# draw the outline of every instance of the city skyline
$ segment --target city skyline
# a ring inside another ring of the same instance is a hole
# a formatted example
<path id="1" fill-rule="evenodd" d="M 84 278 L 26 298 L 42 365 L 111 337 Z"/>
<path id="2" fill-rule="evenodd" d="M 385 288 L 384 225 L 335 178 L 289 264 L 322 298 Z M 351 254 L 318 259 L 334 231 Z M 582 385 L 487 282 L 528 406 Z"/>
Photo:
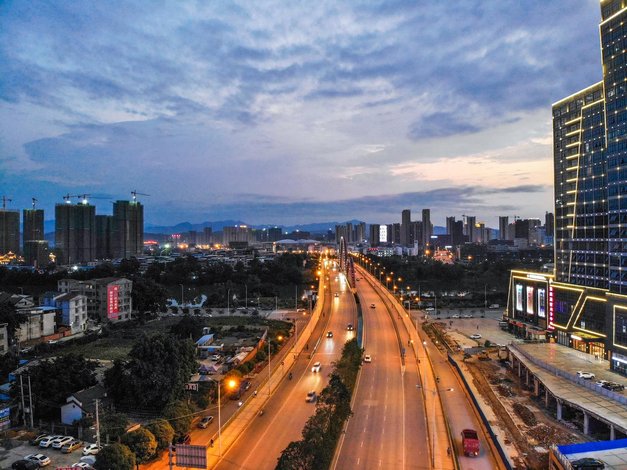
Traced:
<path id="1" fill-rule="evenodd" d="M 133 189 L 151 194 L 146 203 L 146 223 L 165 224 L 239 218 L 250 223 L 285 224 L 359 219 L 378 224 L 395 220 L 403 209 L 432 208 L 434 224 L 444 225 L 445 216 L 471 214 L 495 227 L 499 216 L 539 217 L 553 209 L 551 103 L 600 79 L 598 49 L 598 1 L 591 0 L 573 5 L 565 2 L 498 3 L 464 2 L 451 11 L 445 4 L 420 7 L 407 3 L 355 5 L 292 5 L 287 11 L 279 4 L 164 7 L 149 12 L 141 3 L 114 10 L 95 4 L 5 3 L 2 8 L 0 63 L 6 71 L 0 79 L 0 190 L 14 200 L 8 208 L 21 210 L 36 196 L 48 215 L 66 192 L 122 199 Z M 107 212 L 108 200 L 93 201 L 99 213 Z"/>

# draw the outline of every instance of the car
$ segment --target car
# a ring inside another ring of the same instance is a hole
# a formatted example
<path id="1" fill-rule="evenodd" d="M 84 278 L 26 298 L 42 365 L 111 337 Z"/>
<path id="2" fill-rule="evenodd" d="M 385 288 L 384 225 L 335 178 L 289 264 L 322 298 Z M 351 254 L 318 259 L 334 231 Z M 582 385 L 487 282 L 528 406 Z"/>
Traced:
<path id="1" fill-rule="evenodd" d="M 199 422 L 197 426 L 199 427 L 197 428 L 206 429 L 209 425 L 214 419 L 214 417 L 212 416 L 204 416 Z"/>
<path id="2" fill-rule="evenodd" d="M 617 392 L 623 391 L 625 389 L 624 385 L 614 382 L 606 382 L 606 383 L 602 385 L 602 387 L 608 390 L 614 391 Z"/>
<path id="3" fill-rule="evenodd" d="M 474 340 L 477 340 L 482 338 L 482 335 L 477 333 L 470 335 L 470 338 Z"/>
<path id="4" fill-rule="evenodd" d="M 213 354 L 215 355 L 212 355 L 210 359 L 213 361 L 219 361 L 221 358 L 221 356 L 217 354 Z"/>
<path id="5" fill-rule="evenodd" d="M 11 464 L 11 469 L 16 470 L 36 470 L 40 467 L 39 466 L 38 464 L 32 461 L 22 459 L 15 461 Z"/>
<path id="6" fill-rule="evenodd" d="M 370 355 L 365 355 L 364 358 L 364 362 L 367 363 L 371 363 L 372 361 L 372 359 Z"/>
<path id="7" fill-rule="evenodd" d="M 433 311 L 436 309 L 433 307 L 429 307 L 425 308 L 425 311 Z"/>
<path id="8" fill-rule="evenodd" d="M 333 333 L 332 331 L 328 331 L 326 337 L 329 338 L 333 338 Z"/>
<path id="9" fill-rule="evenodd" d="M 463 317 L 464 318 L 470 319 L 468 318 L 473 318 L 473 315 L 471 314 L 464 314 Z"/>
<path id="10" fill-rule="evenodd" d="M 335 298 L 339 297 L 339 293 L 335 293 L 334 296 L 335 297 L 337 297 Z"/>
<path id="11" fill-rule="evenodd" d="M 370 306 L 370 308 L 374 309 L 375 307 L 376 309 L 376 305 L 373 303 L 371 303 Z"/>
<path id="12" fill-rule="evenodd" d="M 317 396 L 315 391 L 311 391 L 307 393 L 306 398 L 306 402 L 315 402 L 317 398 Z"/>
<path id="13" fill-rule="evenodd" d="M 39 447 L 43 448 L 47 448 L 50 447 L 55 440 L 64 437 L 60 435 L 53 435 L 44 438 L 39 441 Z"/>
<path id="14" fill-rule="evenodd" d="M 596 382 L 595 385 L 601 387 L 605 387 L 605 385 L 610 383 L 609 381 L 605 380 L 600 380 Z"/>
<path id="15" fill-rule="evenodd" d="M 190 434 L 186 434 L 182 436 L 181 436 L 175 440 L 175 446 L 178 445 L 186 445 L 190 444 L 191 440 L 191 436 Z"/>
<path id="16" fill-rule="evenodd" d="M 58 438 L 52 442 L 52 447 L 55 449 L 60 449 L 65 445 L 74 440 L 74 438 L 70 436 L 65 436 Z"/>
<path id="17" fill-rule="evenodd" d="M 84 462 L 79 462 L 72 464 L 71 468 L 80 468 L 89 469 L 93 468 L 88 463 Z"/>
<path id="18" fill-rule="evenodd" d="M 347 331 L 353 331 L 354 329 L 354 328 L 353 324 L 349 323 L 347 326 Z"/>
<path id="19" fill-rule="evenodd" d="M 98 446 L 97 444 L 90 444 L 83 448 L 82 454 L 86 456 L 87 455 L 96 455 L 102 448 L 102 446 Z"/>
<path id="20" fill-rule="evenodd" d="M 297 311 L 297 312 L 302 313 L 306 312 L 306 309 L 302 308 L 298 308 Z"/>
<path id="21" fill-rule="evenodd" d="M 321 366 L 321 362 L 315 362 L 311 369 L 313 373 L 315 373 L 320 372 Z"/>
<path id="22" fill-rule="evenodd" d="M 24 460 L 27 460 L 36 463 L 39 467 L 43 467 L 49 465 L 51 462 L 50 458 L 44 455 L 39 453 L 40 454 L 30 454 L 24 457 Z"/>
<path id="23" fill-rule="evenodd" d="M 30 444 L 35 446 L 38 445 L 39 445 L 40 441 L 47 437 L 50 437 L 50 435 L 46 433 L 47 434 L 40 434 L 35 437 L 29 441 Z"/>
<path id="24" fill-rule="evenodd" d="M 83 446 L 83 442 L 78 440 L 72 440 L 72 441 L 66 444 L 61 448 L 61 452 L 64 453 L 70 453 L 79 448 Z"/>
<path id="25" fill-rule="evenodd" d="M 460 315 L 458 314 L 453 314 L 451 318 L 455 319 L 459 319 L 460 317 Z"/>
<path id="26" fill-rule="evenodd" d="M 586 458 L 581 458 L 574 461 L 570 462 L 571 466 L 574 470 L 591 470 L 604 469 L 605 465 L 603 461 L 595 458 L 585 457 Z"/>
<path id="27" fill-rule="evenodd" d="M 595 378 L 595 374 L 590 372 L 584 371 L 577 371 L 577 376 L 580 378 L 587 380 L 591 380 Z"/>

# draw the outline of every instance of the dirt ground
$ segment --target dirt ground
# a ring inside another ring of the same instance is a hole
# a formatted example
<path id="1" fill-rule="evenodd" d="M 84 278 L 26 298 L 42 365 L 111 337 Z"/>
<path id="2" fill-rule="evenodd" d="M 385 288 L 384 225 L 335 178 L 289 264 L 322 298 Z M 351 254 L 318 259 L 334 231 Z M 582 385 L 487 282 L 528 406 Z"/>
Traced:
<path id="1" fill-rule="evenodd" d="M 473 376 L 474 384 L 486 401 L 490 403 L 494 413 L 498 418 L 499 424 L 506 429 L 508 441 L 515 445 L 524 461 L 515 462 L 517 469 L 547 469 L 549 449 L 552 444 L 565 444 L 586 441 L 586 437 L 554 419 L 543 405 L 534 400 L 530 392 L 524 389 L 505 361 L 499 361 L 499 351 L 494 347 L 481 361 L 475 354 L 465 361 Z M 448 340 L 445 330 L 440 324 L 438 337 Z M 455 350 L 456 344 L 449 344 Z M 500 353 L 504 358 L 506 353 Z"/>

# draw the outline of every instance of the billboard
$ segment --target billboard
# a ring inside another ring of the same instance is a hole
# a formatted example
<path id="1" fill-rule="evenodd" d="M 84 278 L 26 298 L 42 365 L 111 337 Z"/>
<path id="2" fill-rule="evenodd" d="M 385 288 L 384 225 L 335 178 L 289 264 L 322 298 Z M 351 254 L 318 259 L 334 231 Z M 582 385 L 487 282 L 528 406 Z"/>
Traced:
<path id="1" fill-rule="evenodd" d="M 119 293 L 119 285 L 108 285 L 107 288 L 107 317 L 110 319 L 117 319 L 119 316 L 119 301 L 118 297 Z"/>
<path id="2" fill-rule="evenodd" d="M 523 286 L 520 284 L 516 284 L 515 289 L 516 287 L 516 310 L 522 312 L 523 310 Z"/>
<path id="3" fill-rule="evenodd" d="M 538 303 L 538 316 L 541 318 L 546 318 L 546 290 L 544 289 L 538 289 L 538 295 L 537 293 Z"/>
<path id="4" fill-rule="evenodd" d="M 534 288 L 530 286 L 527 286 L 526 289 L 527 296 L 526 309 L 527 314 L 532 315 L 534 315 L 535 312 L 534 307 Z"/>
<path id="5" fill-rule="evenodd" d="M 379 242 L 382 243 L 388 243 L 387 226 L 385 225 L 380 225 L 379 232 Z"/>
<path id="6" fill-rule="evenodd" d="M 193 445 L 180 445 L 176 445 L 176 466 L 179 467 L 207 469 L 207 456 L 208 450 L 207 446 Z"/>

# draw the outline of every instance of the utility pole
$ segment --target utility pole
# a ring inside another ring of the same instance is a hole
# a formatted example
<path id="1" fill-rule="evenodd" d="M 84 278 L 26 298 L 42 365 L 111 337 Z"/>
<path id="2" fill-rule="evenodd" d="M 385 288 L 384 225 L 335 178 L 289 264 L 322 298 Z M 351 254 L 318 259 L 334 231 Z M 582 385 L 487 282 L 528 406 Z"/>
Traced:
<path id="1" fill-rule="evenodd" d="M 25 427 L 26 425 L 26 415 L 24 395 L 23 388 L 23 376 L 24 375 L 20 374 L 20 389 L 21 397 L 22 409 L 23 423 Z"/>
<path id="2" fill-rule="evenodd" d="M 96 444 L 99 448 L 100 446 L 100 434 L 99 413 L 99 401 L 97 398 L 95 401 L 96 422 Z"/>
<path id="3" fill-rule="evenodd" d="M 28 378 L 29 394 L 29 411 L 30 415 L 31 429 L 34 429 L 34 413 L 32 401 L 32 400 L 31 379 L 29 374 Z"/>

